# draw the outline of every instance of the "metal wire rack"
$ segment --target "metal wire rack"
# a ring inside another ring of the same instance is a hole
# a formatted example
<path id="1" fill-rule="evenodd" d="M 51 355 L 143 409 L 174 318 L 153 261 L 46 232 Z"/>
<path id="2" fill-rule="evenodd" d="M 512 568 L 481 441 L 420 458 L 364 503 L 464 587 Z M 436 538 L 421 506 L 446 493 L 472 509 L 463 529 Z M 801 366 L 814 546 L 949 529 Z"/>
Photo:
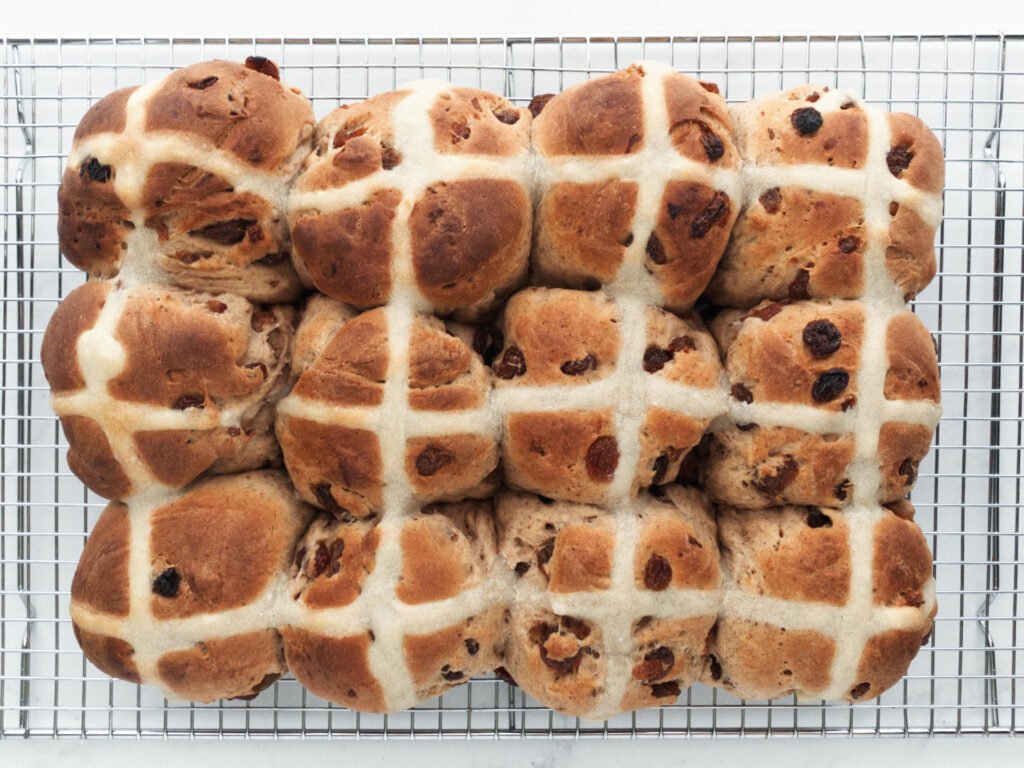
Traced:
<path id="1" fill-rule="evenodd" d="M 3 302 L 0 353 L 0 737 L 300 737 L 455 738 L 1001 734 L 1024 733 L 1024 522 L 1021 518 L 1024 411 L 1024 312 L 1022 245 L 1024 225 L 1024 35 L 955 37 L 721 37 L 381 39 L 257 38 L 8 39 L 0 41 L 3 86 L 2 191 Z M 168 704 L 157 692 L 110 679 L 87 664 L 74 639 L 68 617 L 70 581 L 87 534 L 104 506 L 67 469 L 63 440 L 37 357 L 44 328 L 59 300 L 85 278 L 59 258 L 56 234 L 56 189 L 76 124 L 92 102 L 115 88 L 156 78 L 176 67 L 214 56 L 238 60 L 257 52 L 281 63 L 282 78 L 310 95 L 319 118 L 335 107 L 425 76 L 498 91 L 518 103 L 643 58 L 667 61 L 682 71 L 717 82 L 731 102 L 812 80 L 854 90 L 880 107 L 917 113 L 938 133 L 946 152 L 945 217 L 938 240 L 940 275 L 914 305 L 939 342 L 945 414 L 912 498 L 934 554 L 940 607 L 933 636 L 901 683 L 874 702 L 850 706 L 791 700 L 748 704 L 700 685 L 685 693 L 677 704 L 593 724 L 555 714 L 498 679 L 480 679 L 407 712 L 386 716 L 356 714 L 318 699 L 287 678 L 252 701 L 208 705 Z"/>

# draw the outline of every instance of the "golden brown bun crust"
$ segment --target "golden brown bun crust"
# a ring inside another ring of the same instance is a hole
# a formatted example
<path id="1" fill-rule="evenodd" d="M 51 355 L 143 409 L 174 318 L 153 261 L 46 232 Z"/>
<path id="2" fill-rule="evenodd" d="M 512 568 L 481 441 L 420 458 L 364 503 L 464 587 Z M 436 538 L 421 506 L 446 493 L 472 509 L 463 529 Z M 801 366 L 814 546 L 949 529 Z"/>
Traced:
<path id="1" fill-rule="evenodd" d="M 373 193 L 363 205 L 328 213 L 309 212 L 296 220 L 292 227 L 292 239 L 295 250 L 304 259 L 303 264 L 313 284 L 327 295 L 358 307 L 380 306 L 391 297 L 391 231 L 396 209 L 401 199 L 400 191 L 392 189 L 382 189 Z"/>
<path id="2" fill-rule="evenodd" d="M 174 598 L 154 593 L 151 599 L 151 610 L 157 619 L 182 618 L 202 613 L 215 613 L 246 605 L 260 595 L 275 576 L 290 564 L 294 542 L 308 521 L 309 511 L 293 498 L 290 486 L 283 474 L 270 472 L 210 478 L 176 500 L 153 511 L 150 542 L 153 579 L 171 567 L 180 574 L 180 585 Z M 205 531 L 203 536 L 195 536 L 197 530 Z"/>
<path id="3" fill-rule="evenodd" d="M 854 457 L 854 440 L 852 435 L 826 437 L 791 428 L 742 425 L 715 432 L 707 443 L 707 455 L 700 470 L 703 485 L 712 498 L 735 505 L 754 509 L 781 503 L 796 502 L 828 506 L 848 503 L 852 498 L 852 485 L 846 477 L 847 470 Z"/>
<path id="4" fill-rule="evenodd" d="M 135 652 L 131 644 L 117 638 L 88 632 L 73 623 L 75 638 L 87 659 L 104 673 L 116 678 L 139 684 L 141 680 L 133 658 Z"/>
<path id="5" fill-rule="evenodd" d="M 119 91 L 96 104 L 86 115 L 75 135 L 75 149 L 92 138 L 109 140 L 95 145 L 101 157 L 89 155 L 66 167 L 58 197 L 58 233 L 63 253 L 72 263 L 96 277 L 117 275 L 125 258 L 146 261 L 144 250 L 156 250 L 151 260 L 157 271 L 176 285 L 203 290 L 231 290 L 258 301 L 291 301 L 299 297 L 300 283 L 289 262 L 288 232 L 282 211 L 276 209 L 275 192 L 236 191 L 234 183 L 204 168 L 153 152 L 139 152 L 129 144 L 139 138 L 126 136 L 127 108 L 143 110 L 140 130 L 144 139 L 157 137 L 182 143 L 200 157 L 212 147 L 231 155 L 237 173 L 251 177 L 257 190 L 273 176 L 280 185 L 290 178 L 309 145 L 313 130 L 312 108 L 305 96 L 255 69 L 227 61 L 208 61 L 177 70 L 160 81 L 144 102 L 128 105 L 134 89 Z M 117 183 L 120 163 L 148 163 L 135 199 L 119 195 L 132 193 Z M 137 228 L 142 239 L 128 247 L 130 239 Z"/>
<path id="6" fill-rule="evenodd" d="M 738 218 L 721 264 L 710 282 L 707 295 L 719 305 L 749 308 L 763 299 L 781 300 L 788 298 L 856 298 L 862 294 L 864 249 L 867 244 L 862 205 L 856 199 L 789 186 L 772 188 L 748 204 Z"/>
<path id="7" fill-rule="evenodd" d="M 54 393 L 78 390 L 85 385 L 77 354 L 76 345 L 81 334 L 94 326 L 104 305 L 107 289 L 106 284 L 94 280 L 73 290 L 58 305 L 47 327 L 40 351 L 41 363 L 51 389 Z"/>
<path id="8" fill-rule="evenodd" d="M 830 682 L 829 672 L 836 649 L 835 640 L 813 630 L 784 630 L 774 625 L 750 621 L 742 618 L 722 617 L 717 624 L 711 641 L 712 673 L 721 677 L 704 681 L 715 682 L 737 697 L 753 700 L 771 699 L 787 695 L 796 689 L 812 693 L 824 690 Z"/>
<path id="9" fill-rule="evenodd" d="M 452 610 L 443 605 L 475 589 L 491 589 L 496 566 L 496 538 L 490 503 L 469 501 L 456 504 L 431 504 L 399 525 L 390 535 L 397 536 L 403 560 L 395 594 L 399 618 L 405 607 L 438 603 L 438 611 Z M 382 565 L 376 554 L 380 536 L 376 521 L 362 520 L 343 522 L 332 516 L 320 514 L 300 542 L 292 569 L 291 593 L 313 611 L 349 605 L 361 599 L 364 582 Z M 480 611 L 454 616 L 451 624 L 425 632 L 407 631 L 402 638 L 403 654 L 419 699 L 435 696 L 451 687 L 497 667 L 502 647 L 504 604 L 496 600 Z M 382 687 L 370 667 L 368 651 L 377 638 L 372 634 L 334 639 L 299 626 L 282 629 L 289 666 L 302 683 L 320 696 L 366 712 L 387 710 Z"/>
<path id="10" fill-rule="evenodd" d="M 810 507 L 784 507 L 766 510 L 718 509 L 718 522 L 725 568 L 729 575 L 729 588 L 749 597 L 761 596 L 796 601 L 795 608 L 807 614 L 803 622 L 824 610 L 847 607 L 853 592 L 868 589 L 873 611 L 900 611 L 899 619 L 891 613 L 886 621 L 876 622 L 877 613 L 866 616 L 869 628 L 861 648 L 855 648 L 857 663 L 852 681 L 832 680 L 832 664 L 839 642 L 857 642 L 857 633 L 841 626 L 837 618 L 824 622 L 838 634 L 827 636 L 816 630 L 788 626 L 780 619 L 776 623 L 767 607 L 762 621 L 736 614 L 727 607 L 719 619 L 711 643 L 712 660 L 704 680 L 721 686 L 743 699 L 766 699 L 796 693 L 813 696 L 835 685 L 850 685 L 840 697 L 848 701 L 861 701 L 876 697 L 906 674 L 907 667 L 930 632 L 935 609 L 924 612 L 933 562 L 920 528 L 912 520 L 913 509 L 904 501 L 901 514 L 885 508 L 873 522 L 870 585 L 851 584 L 851 526 L 872 524 L 862 510 L 846 513 L 837 509 Z M 903 628 L 889 629 L 897 619 Z"/>
<path id="11" fill-rule="evenodd" d="M 303 629 L 287 627 L 281 630 L 287 667 L 301 684 L 315 695 L 358 711 L 381 712 L 386 709 L 382 691 L 370 668 L 367 654 L 370 644 L 368 634 L 342 638 L 324 636 Z"/>
<path id="12" fill-rule="evenodd" d="M 235 62 L 214 60 L 185 67 L 170 74 L 148 104 L 146 129 L 156 131 L 183 131 L 198 135 L 256 168 L 273 169 L 287 162 L 295 152 L 298 137 L 312 134 L 311 108 L 308 101 L 296 90 L 282 85 L 277 79 Z M 193 86 L 198 83 L 208 82 L 211 77 L 217 80 L 201 89 Z"/>
<path id="13" fill-rule="evenodd" d="M 852 103 L 850 107 L 825 114 L 818 129 L 808 134 L 797 129 L 793 117 L 795 110 L 811 108 L 818 98 L 829 91 L 829 86 L 801 85 L 793 89 L 740 105 L 733 110 L 738 144 L 745 160 L 760 165 L 791 165 L 813 163 L 842 168 L 863 168 L 866 157 L 868 144 L 868 119 L 863 109 Z"/>
<path id="14" fill-rule="evenodd" d="M 497 499 L 500 554 L 515 576 L 517 598 L 512 604 L 505 665 L 517 683 L 538 700 L 569 714 L 588 715 L 605 689 L 609 654 L 602 624 L 589 618 L 555 613 L 546 608 L 548 595 L 571 603 L 574 594 L 605 593 L 608 602 L 631 612 L 630 597 L 611 589 L 612 557 L 618 532 L 614 516 L 600 508 L 548 500 L 537 496 L 502 492 Z M 695 490 L 669 485 L 660 496 L 642 496 L 634 551 L 626 554 L 632 561 L 636 589 L 642 593 L 667 589 L 700 590 L 715 595 L 721 583 L 715 523 L 705 498 Z M 706 641 L 716 616 L 713 611 L 683 619 L 640 617 L 631 626 L 632 644 L 628 659 L 630 676 L 617 706 L 626 709 L 671 703 L 683 688 L 693 683 L 705 665 Z"/>
<path id="15" fill-rule="evenodd" d="M 271 465 L 279 460 L 279 450 L 272 437 L 272 406 L 289 383 L 289 350 L 296 313 L 287 306 L 260 307 L 232 294 L 204 294 L 154 286 L 124 288 L 115 283 L 94 281 L 75 289 L 55 312 L 44 337 L 41 357 L 69 445 L 68 465 L 93 491 L 115 500 L 142 489 L 134 488 L 122 461 L 132 459 L 156 482 L 178 489 L 205 473 L 234 472 Z M 133 416 L 120 416 L 124 404 L 139 405 L 156 419 L 164 412 L 189 410 L 203 420 L 201 429 L 176 429 L 151 426 L 144 430 Z M 80 337 L 95 327 L 102 309 L 116 297 L 124 301 L 111 335 L 79 349 Z M 124 365 L 96 391 L 86 392 L 86 371 L 102 381 L 110 364 L 106 356 L 116 344 L 124 351 Z M 63 396 L 88 395 L 85 406 L 63 405 Z M 225 411 L 238 415 L 225 419 Z"/>
<path id="16" fill-rule="evenodd" d="M 794 404 L 840 413 L 858 406 L 858 381 L 867 305 L 856 301 L 763 302 L 749 311 L 725 310 L 712 321 L 711 329 L 722 349 L 733 398 L 744 396 L 755 405 Z M 700 475 L 709 494 L 719 502 L 750 508 L 790 503 L 844 507 L 852 501 L 854 489 L 848 476 L 854 459 L 854 432 L 820 434 L 795 428 L 760 425 L 752 415 L 752 421 L 717 430 L 708 441 Z M 889 317 L 886 332 L 887 355 L 884 394 L 888 400 L 912 400 L 938 403 L 940 385 L 934 343 L 919 319 L 909 311 Z M 879 503 L 893 502 L 906 496 L 916 481 L 918 464 L 928 452 L 934 430 L 927 426 L 892 421 L 881 424 L 877 451 L 881 483 L 878 494 Z M 840 385 L 829 391 L 823 385 L 836 376 L 845 376 Z"/>
<path id="17" fill-rule="evenodd" d="M 814 508 L 784 507 L 767 510 L 741 510 L 726 507 L 718 509 L 718 524 L 724 564 L 733 576 L 737 588 L 746 592 L 789 600 L 845 605 L 849 598 L 851 573 L 847 517 Z"/>
<path id="18" fill-rule="evenodd" d="M 381 406 L 389 362 L 389 332 L 386 310 L 376 309 L 354 316 L 352 311 L 324 296 L 310 300 L 294 346 L 294 369 L 300 375 L 290 398 L 285 399 L 275 425 L 286 463 L 301 498 L 334 513 L 362 517 L 379 512 L 383 497 L 383 463 L 380 432 L 387 426 L 364 429 L 318 421 L 324 411 L 302 409 L 329 406 L 359 419 L 361 411 L 346 411 L 344 407 Z M 437 318 L 417 315 L 412 322 L 409 345 L 407 410 L 404 404 L 398 417 L 414 425 L 420 412 L 452 413 L 482 409 L 487 403 L 490 386 L 488 373 L 479 357 Z M 490 432 L 474 434 L 443 432 L 407 437 L 405 444 L 405 477 L 419 503 L 486 497 L 494 492 L 498 454 L 496 437 Z"/>
<path id="19" fill-rule="evenodd" d="M 607 178 L 585 183 L 558 178 L 568 156 L 576 167 L 596 166 L 645 149 L 650 144 L 642 94 L 646 72 L 642 64 L 571 87 L 549 100 L 533 124 L 533 143 L 547 169 L 542 177 L 534 243 L 534 268 L 540 284 L 590 289 L 615 280 L 628 248 L 643 249 L 644 267 L 661 289 L 663 305 L 674 311 L 688 312 L 706 286 L 724 250 L 742 201 L 732 201 L 727 193 L 683 172 L 665 183 L 656 211 L 637 211 L 637 181 L 618 177 L 610 170 Z M 678 161 L 676 153 L 711 170 L 737 169 L 740 158 L 732 138 L 732 123 L 724 101 L 714 88 L 677 73 L 665 73 L 659 98 L 667 114 L 670 151 L 660 162 Z M 645 242 L 634 242 L 634 219 L 654 215 L 654 228 Z M 650 173 L 656 173 L 659 157 L 649 157 Z"/>
<path id="20" fill-rule="evenodd" d="M 98 520 L 87 540 L 74 576 L 71 588 L 71 599 L 96 611 L 118 616 L 126 616 L 129 611 L 129 574 L 128 569 L 130 525 L 127 506 L 113 501 L 106 508 Z"/>
<path id="21" fill-rule="evenodd" d="M 494 177 L 483 164 L 478 172 L 456 178 L 436 177 L 406 200 L 401 190 L 391 186 L 410 162 L 395 145 L 394 113 L 412 92 L 400 91 L 373 97 L 360 104 L 340 107 L 321 121 L 316 130 L 315 146 L 294 186 L 289 216 L 297 267 L 307 282 L 327 295 L 365 310 L 386 303 L 392 294 L 397 243 L 409 243 L 413 273 L 399 278 L 418 291 L 436 313 L 472 320 L 487 314 L 525 279 L 530 245 L 532 210 L 524 173 L 513 172 L 513 178 Z M 474 89 L 452 88 L 441 91 L 427 107 L 427 120 L 403 140 L 440 160 L 449 155 L 516 161 L 528 151 L 530 114 L 498 96 Z M 367 184 L 365 196 L 337 209 L 318 203 L 325 195 L 303 202 L 305 195 L 345 191 L 354 182 Z M 392 230 L 397 226 L 404 230 L 399 237 Z"/>
<path id="22" fill-rule="evenodd" d="M 284 672 L 280 640 L 274 627 L 238 634 L 218 635 L 218 613 L 253 606 L 275 578 L 291 564 L 296 539 L 309 522 L 311 510 L 295 500 L 284 474 L 276 472 L 256 472 L 204 480 L 151 512 L 150 559 L 143 571 L 132 570 L 131 526 L 144 524 L 147 513 L 140 502 L 112 503 L 106 508 L 87 542 L 72 584 L 71 608 L 76 636 L 88 659 L 110 675 L 140 683 L 136 652 L 141 649 L 151 664 L 152 674 L 172 695 L 197 701 L 253 696 Z M 210 625 L 199 625 L 193 646 L 158 652 L 163 634 L 174 630 L 163 622 L 193 617 L 205 613 Z M 131 615 L 130 583 L 150 594 L 151 621 L 146 623 Z M 205 638 L 204 627 L 214 635 Z"/>
<path id="23" fill-rule="evenodd" d="M 199 702 L 208 702 L 223 698 L 252 698 L 282 675 L 285 669 L 280 640 L 276 630 L 264 630 L 245 634 L 208 640 L 196 644 L 195 648 L 164 654 L 157 663 L 158 671 L 166 687 L 181 698 Z"/>
<path id="24" fill-rule="evenodd" d="M 626 69 L 567 89 L 549 101 L 533 124 L 533 142 L 537 150 L 547 155 L 600 155 L 623 154 L 642 148 L 644 137 L 641 97 L 642 74 L 638 66 Z"/>

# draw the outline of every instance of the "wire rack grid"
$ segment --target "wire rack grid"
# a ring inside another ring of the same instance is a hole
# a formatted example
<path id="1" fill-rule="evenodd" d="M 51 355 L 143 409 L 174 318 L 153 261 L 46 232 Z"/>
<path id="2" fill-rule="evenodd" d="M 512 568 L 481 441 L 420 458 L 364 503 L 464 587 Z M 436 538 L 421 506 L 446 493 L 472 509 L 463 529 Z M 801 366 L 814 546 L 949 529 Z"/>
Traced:
<path id="1" fill-rule="evenodd" d="M 1022 500 L 1024 353 L 1022 234 L 1024 227 L 1024 35 L 956 37 L 719 37 L 383 39 L 251 38 L 16 39 L 0 40 L 0 76 L 3 80 L 2 197 L 3 297 L 0 357 L 0 739 L 16 737 L 299 737 L 454 738 L 1005 734 L 1024 733 L 1024 578 Z M 282 79 L 306 92 L 320 118 L 332 108 L 425 76 L 494 90 L 519 103 L 640 59 L 666 60 L 682 71 L 717 82 L 730 102 L 810 81 L 853 90 L 881 108 L 917 113 L 938 133 L 946 153 L 945 219 L 938 236 L 939 276 L 914 305 L 939 342 L 945 414 L 912 496 L 933 552 L 940 605 L 935 630 L 903 681 L 876 701 L 850 706 L 810 701 L 743 702 L 701 685 L 685 692 L 679 703 L 594 724 L 555 714 L 498 679 L 480 679 L 407 712 L 384 716 L 359 714 L 328 704 L 286 678 L 251 702 L 222 702 L 208 706 L 168 703 L 155 691 L 108 678 L 86 662 L 74 639 L 68 615 L 70 581 L 85 539 L 104 505 L 67 471 L 65 445 L 37 357 L 44 328 L 58 301 L 85 278 L 60 259 L 56 235 L 56 189 L 76 124 L 92 102 L 116 88 L 154 79 L 177 67 L 213 56 L 239 60 L 256 53 L 281 64 Z"/>

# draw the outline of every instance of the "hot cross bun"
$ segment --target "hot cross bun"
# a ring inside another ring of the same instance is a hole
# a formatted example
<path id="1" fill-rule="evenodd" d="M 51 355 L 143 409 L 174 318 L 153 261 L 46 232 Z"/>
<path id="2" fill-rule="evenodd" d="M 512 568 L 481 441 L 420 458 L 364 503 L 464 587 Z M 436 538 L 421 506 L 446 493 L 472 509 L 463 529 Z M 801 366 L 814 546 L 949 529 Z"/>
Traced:
<path id="1" fill-rule="evenodd" d="M 236 295 L 203 293 L 153 285 L 126 287 L 115 281 L 92 281 L 72 291 L 56 310 L 43 339 L 41 359 L 69 445 L 68 465 L 93 490 L 106 498 L 121 499 L 158 487 L 181 488 L 204 473 L 233 473 L 279 462 L 280 451 L 273 435 L 273 404 L 289 387 L 289 351 L 296 312 L 288 306 L 255 305 Z"/>
<path id="2" fill-rule="evenodd" d="M 302 94 L 279 83 L 276 65 L 254 56 L 243 65 L 225 61 L 210 61 L 186 67 L 142 87 L 121 89 L 100 100 L 88 111 L 77 128 L 58 196 L 58 232 L 63 254 L 78 267 L 97 277 L 110 277 L 126 270 L 146 280 L 165 281 L 203 291 L 232 291 L 255 301 L 294 301 L 301 287 L 291 265 L 287 225 L 281 201 L 310 148 L 314 125 L 311 104 Z"/>

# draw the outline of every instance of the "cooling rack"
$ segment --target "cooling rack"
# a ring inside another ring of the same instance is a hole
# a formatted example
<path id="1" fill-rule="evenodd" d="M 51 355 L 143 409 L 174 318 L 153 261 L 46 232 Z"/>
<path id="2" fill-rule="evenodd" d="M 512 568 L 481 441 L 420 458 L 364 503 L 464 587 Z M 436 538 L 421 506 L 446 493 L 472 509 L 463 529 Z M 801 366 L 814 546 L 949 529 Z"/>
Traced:
<path id="1" fill-rule="evenodd" d="M 265 737 L 486 738 L 1002 734 L 1024 733 L 1024 579 L 1022 501 L 1024 342 L 1022 235 L 1024 227 L 1024 36 L 893 37 L 309 38 L 0 39 L 3 87 L 2 192 L 3 301 L 0 349 L 0 737 Z M 933 552 L 940 607 L 933 634 L 903 681 L 876 701 L 852 706 L 809 701 L 741 702 L 722 692 L 696 685 L 671 706 L 620 716 L 600 725 L 555 714 L 498 679 L 480 679 L 409 711 L 387 716 L 354 713 L 321 701 L 287 677 L 250 702 L 223 702 L 205 706 L 166 702 L 157 692 L 108 678 L 86 662 L 74 639 L 68 615 L 69 585 L 85 539 L 104 505 L 67 470 L 65 446 L 37 357 L 43 331 L 59 300 L 84 279 L 60 258 L 56 235 L 56 189 L 76 124 L 89 106 L 112 89 L 157 78 L 174 68 L 213 56 L 240 60 L 256 53 L 280 63 L 283 79 L 307 93 L 319 118 L 335 107 L 425 76 L 494 90 L 519 103 L 641 59 L 665 60 L 684 72 L 717 82 L 728 100 L 735 102 L 811 80 L 853 90 L 882 108 L 917 113 L 937 132 L 946 153 L 945 219 L 938 236 L 939 276 L 913 305 L 938 339 L 945 411 L 932 451 L 921 465 L 913 500 Z"/>

